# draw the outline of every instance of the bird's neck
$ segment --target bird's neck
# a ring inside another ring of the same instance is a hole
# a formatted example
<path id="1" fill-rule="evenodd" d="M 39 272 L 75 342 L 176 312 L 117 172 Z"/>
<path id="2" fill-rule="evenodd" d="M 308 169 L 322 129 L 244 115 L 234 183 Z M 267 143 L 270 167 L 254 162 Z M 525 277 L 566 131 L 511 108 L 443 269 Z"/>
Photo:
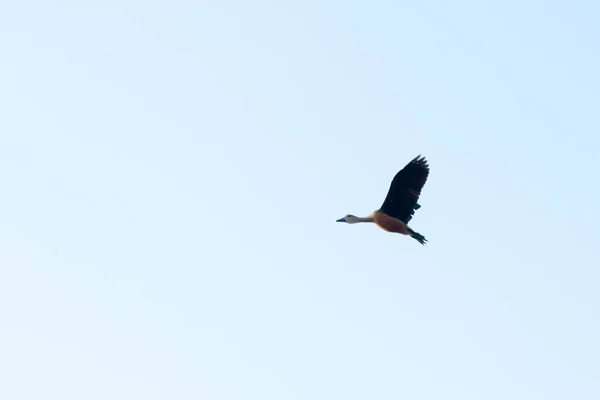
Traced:
<path id="1" fill-rule="evenodd" d="M 360 223 L 365 223 L 374 222 L 374 219 L 372 215 L 371 215 L 367 217 L 357 217 L 356 221 Z"/>

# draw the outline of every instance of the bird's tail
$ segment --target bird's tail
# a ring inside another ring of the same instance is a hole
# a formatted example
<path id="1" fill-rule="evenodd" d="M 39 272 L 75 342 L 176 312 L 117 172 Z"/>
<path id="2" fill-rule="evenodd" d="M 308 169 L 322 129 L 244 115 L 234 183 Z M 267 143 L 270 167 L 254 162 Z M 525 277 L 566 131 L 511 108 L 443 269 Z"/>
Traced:
<path id="1" fill-rule="evenodd" d="M 408 232 L 409 232 L 411 237 L 418 241 L 420 244 L 424 245 L 427 243 L 427 239 L 421 234 L 409 228 L 408 227 Z"/>

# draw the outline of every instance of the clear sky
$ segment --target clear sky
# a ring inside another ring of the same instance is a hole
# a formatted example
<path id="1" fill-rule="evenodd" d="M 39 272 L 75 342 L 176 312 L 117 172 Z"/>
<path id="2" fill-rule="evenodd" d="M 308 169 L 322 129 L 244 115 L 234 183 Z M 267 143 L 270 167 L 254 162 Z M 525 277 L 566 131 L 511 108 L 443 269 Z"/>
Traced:
<path id="1" fill-rule="evenodd" d="M 599 6 L 593 1 L 363 1 L 53 1 L 6 0 L 0 6 L 0 399 L 120 400 L 141 399 L 271 400 L 392 399 L 431 400 L 584 400 L 600 398 L 600 189 L 600 49 Z M 381 205 L 393 175 L 418 153 L 427 156 L 432 170 L 411 226 L 430 240 L 427 246 L 366 224 L 351 226 L 334 222 L 347 213 L 365 216 Z"/>

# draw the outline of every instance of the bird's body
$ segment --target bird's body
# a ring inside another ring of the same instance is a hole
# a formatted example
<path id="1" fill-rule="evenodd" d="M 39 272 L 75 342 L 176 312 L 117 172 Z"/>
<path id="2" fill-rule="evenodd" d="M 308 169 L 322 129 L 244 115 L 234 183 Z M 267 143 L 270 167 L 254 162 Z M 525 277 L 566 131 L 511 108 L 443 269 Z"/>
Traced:
<path id="1" fill-rule="evenodd" d="M 363 218 L 356 217 L 350 214 L 336 221 L 339 222 L 354 223 L 367 222 L 374 223 L 383 230 L 388 232 L 409 235 L 423 245 L 427 242 L 424 236 L 416 232 L 409 227 L 408 223 L 412 218 L 415 211 L 421 207 L 417 202 L 421 191 L 428 177 L 429 171 L 429 167 L 425 158 L 419 156 L 414 159 L 395 175 L 383 204 L 380 208 L 367 217 Z"/>
<path id="2" fill-rule="evenodd" d="M 385 231 L 393 233 L 405 234 L 404 235 L 408 234 L 407 225 L 398 219 L 389 216 L 378 210 L 373 213 L 374 223 L 379 227 Z"/>

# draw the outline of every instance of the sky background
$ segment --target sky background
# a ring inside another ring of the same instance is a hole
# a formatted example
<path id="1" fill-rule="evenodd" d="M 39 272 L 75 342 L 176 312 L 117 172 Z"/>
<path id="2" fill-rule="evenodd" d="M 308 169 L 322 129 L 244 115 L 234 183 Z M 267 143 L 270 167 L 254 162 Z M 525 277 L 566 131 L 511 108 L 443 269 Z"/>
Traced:
<path id="1" fill-rule="evenodd" d="M 363 1 L 57 1 L 4 0 L 0 10 L 0 399 L 120 400 L 141 399 L 271 400 L 392 399 L 430 400 L 583 400 L 600 398 L 600 189 L 600 51 L 599 4 L 591 1 Z M 381 206 L 393 175 L 419 153 L 427 156 L 432 170 L 411 226 L 430 240 L 427 246 L 369 225 L 338 225 L 335 220 L 348 213 L 364 216 Z"/>

